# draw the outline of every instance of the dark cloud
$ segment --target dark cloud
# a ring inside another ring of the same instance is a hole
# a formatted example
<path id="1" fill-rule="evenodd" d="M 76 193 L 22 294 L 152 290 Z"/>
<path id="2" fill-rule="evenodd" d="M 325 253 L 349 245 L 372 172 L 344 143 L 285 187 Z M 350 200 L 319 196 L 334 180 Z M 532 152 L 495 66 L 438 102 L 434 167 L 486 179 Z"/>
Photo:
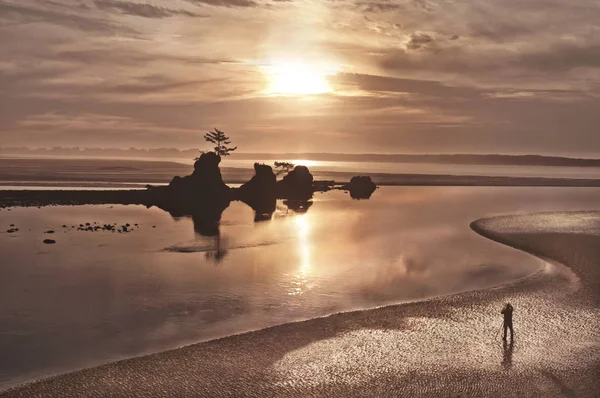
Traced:
<path id="1" fill-rule="evenodd" d="M 473 78 L 485 80 L 491 77 L 501 78 L 518 77 L 525 79 L 530 79 L 543 74 L 547 76 L 555 75 L 557 79 L 565 79 L 561 75 L 577 68 L 600 68 L 600 44 L 580 44 L 576 42 L 568 43 L 548 44 L 542 48 L 529 46 L 514 51 L 508 48 L 498 48 L 487 50 L 478 50 L 467 43 L 463 46 L 459 45 L 452 45 L 448 43 L 462 43 L 463 40 L 450 40 L 446 42 L 431 41 L 428 37 L 420 37 L 415 41 L 414 34 L 406 49 L 393 49 L 383 53 L 379 60 L 379 65 L 387 71 L 422 71 L 442 73 L 454 73 L 463 74 L 472 73 Z M 410 52 L 415 49 L 420 51 Z"/>
<path id="2" fill-rule="evenodd" d="M 423 33 L 413 33 L 409 42 L 407 45 L 407 49 L 416 50 L 434 43 L 434 39 L 431 35 Z"/>
<path id="3" fill-rule="evenodd" d="M 517 58 L 516 62 L 526 67 L 532 68 L 536 70 L 562 72 L 577 68 L 600 68 L 600 44 L 585 45 L 573 43 L 567 44 L 559 44 L 548 48 L 542 51 L 536 51 L 522 54 Z"/>
<path id="4" fill-rule="evenodd" d="M 98 8 L 105 11 L 114 12 L 121 14 L 136 16 L 147 18 L 154 18 L 158 19 L 176 16 L 202 17 L 202 15 L 183 10 L 175 10 L 144 3 L 131 2 L 112 0 L 95 0 L 94 3 Z"/>
<path id="5" fill-rule="evenodd" d="M 435 98 L 458 98 L 479 97 L 482 91 L 477 89 L 465 87 L 451 87 L 437 81 L 395 78 L 363 74 L 354 74 L 344 73 L 335 76 L 335 82 L 344 85 L 351 85 L 366 92 L 388 92 L 414 94 L 422 97 Z"/>
<path id="6" fill-rule="evenodd" d="M 399 9 L 400 5 L 395 3 L 387 2 L 358 2 L 356 4 L 358 8 L 364 12 L 378 13 L 385 12 L 393 11 Z"/>

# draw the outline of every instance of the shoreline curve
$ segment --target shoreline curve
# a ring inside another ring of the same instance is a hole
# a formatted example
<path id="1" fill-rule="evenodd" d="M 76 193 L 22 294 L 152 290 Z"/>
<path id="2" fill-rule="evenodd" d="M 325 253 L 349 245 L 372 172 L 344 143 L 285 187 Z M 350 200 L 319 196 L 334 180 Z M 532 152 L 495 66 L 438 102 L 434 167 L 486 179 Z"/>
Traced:
<path id="1" fill-rule="evenodd" d="M 348 312 L 277 326 L 188 346 L 165 352 L 116 362 L 49 378 L 0 392 L 1 397 L 40 396 L 292 396 L 453 396 L 457 394 L 496 396 L 528 395 L 559 396 L 596 396 L 600 388 L 594 380 L 600 369 L 600 327 L 597 291 L 600 255 L 600 212 L 573 212 L 569 213 L 546 213 L 488 218 L 471 222 L 471 228 L 482 236 L 542 258 L 546 258 L 564 265 L 582 277 L 583 289 L 565 289 L 570 284 L 565 275 L 537 273 L 504 286 L 366 310 Z M 516 343 L 500 347 L 493 333 L 498 330 L 499 308 L 507 299 L 516 304 Z M 569 323 L 570 329 L 559 328 L 556 319 Z M 556 346 L 557 334 L 563 346 Z M 506 377 L 510 371 L 517 379 Z"/>

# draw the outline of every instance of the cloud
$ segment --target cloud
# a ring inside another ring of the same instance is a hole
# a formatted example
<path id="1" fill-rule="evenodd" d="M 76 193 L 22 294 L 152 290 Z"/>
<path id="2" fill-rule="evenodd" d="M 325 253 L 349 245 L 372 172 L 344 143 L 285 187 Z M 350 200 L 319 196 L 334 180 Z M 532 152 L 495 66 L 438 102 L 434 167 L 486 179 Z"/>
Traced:
<path id="1" fill-rule="evenodd" d="M 395 3 L 389 2 L 357 2 L 356 5 L 358 8 L 364 12 L 377 13 L 381 13 L 385 12 L 394 11 L 400 8 L 400 5 Z"/>
<path id="2" fill-rule="evenodd" d="M 236 142 L 245 148 L 276 150 L 289 145 L 309 148 L 326 136 L 323 146 L 333 151 L 380 150 L 391 151 L 434 150 L 463 151 L 600 152 L 600 142 L 596 140 L 600 97 L 600 44 L 595 23 L 600 17 L 600 11 L 591 0 L 507 0 L 503 2 L 464 2 L 432 0 L 344 0 L 316 1 L 230 0 L 0 0 L 0 134 L 6 143 L 31 143 L 35 146 L 80 144 L 80 139 L 98 147 L 108 142 L 118 145 L 193 145 L 195 138 L 185 132 L 218 126 L 236 135 Z M 259 71 L 264 60 L 289 58 L 307 62 L 329 62 L 339 67 L 339 74 L 328 77 L 335 92 L 311 98 L 267 98 L 261 93 L 269 78 Z M 300 144 L 296 138 L 300 135 L 307 136 Z"/>
<path id="3" fill-rule="evenodd" d="M 18 123 L 21 126 L 34 129 L 47 129 L 56 128 L 66 130 L 75 130 L 79 131 L 88 130 L 117 129 L 124 131 L 173 131 L 174 129 L 167 129 L 162 126 L 157 126 L 147 123 L 138 121 L 133 118 L 99 114 L 76 114 L 72 115 L 54 112 L 30 116 Z M 181 132 L 182 128 L 174 130 Z"/>
<path id="4" fill-rule="evenodd" d="M 410 40 L 406 46 L 409 50 L 416 50 L 429 45 L 435 41 L 431 35 L 423 33 L 414 33 L 410 36 Z"/>
<path id="5" fill-rule="evenodd" d="M 198 5 L 206 5 L 220 7 L 257 7 L 261 4 L 252 0 L 186 0 L 189 2 Z"/>
<path id="6" fill-rule="evenodd" d="M 18 128 L 36 137 L 37 141 L 46 145 L 52 142 L 59 142 L 72 141 L 75 136 L 75 140 L 85 145 L 99 145 L 98 137 L 104 137 L 100 142 L 107 140 L 135 145 L 141 140 L 151 143 L 160 142 L 166 136 L 171 136 L 176 142 L 184 137 L 197 136 L 196 130 L 162 125 L 129 117 L 107 114 L 92 113 L 54 112 L 32 115 L 17 123 Z"/>
<path id="7" fill-rule="evenodd" d="M 109 21 L 98 18 L 84 16 L 70 11 L 66 12 L 55 11 L 40 7 L 29 7 L 11 3 L 0 3 L 0 21 L 5 21 L 5 23 L 29 24 L 30 23 L 42 23 L 56 25 L 84 31 L 108 33 L 108 34 L 127 33 L 136 33 L 136 31 L 130 27 L 115 24 Z"/>
<path id="8" fill-rule="evenodd" d="M 336 76 L 334 81 L 341 85 L 353 86 L 357 89 L 367 93 L 372 92 L 390 92 L 410 94 L 412 99 L 423 98 L 468 98 L 478 97 L 482 91 L 474 88 L 464 87 L 455 87 L 449 86 L 437 81 L 413 79 L 406 79 L 363 74 L 357 74 L 343 73 Z"/>
<path id="9" fill-rule="evenodd" d="M 68 61 L 82 64 L 109 65 L 119 64 L 129 66 L 139 66 L 146 63 L 166 62 L 178 64 L 196 65 L 209 64 L 234 64 L 238 62 L 232 59 L 219 58 L 201 57 L 190 55 L 178 55 L 155 51 L 119 48 L 109 48 L 86 49 L 63 51 L 59 52 L 54 55 L 55 58 L 64 61 Z"/>
<path id="10" fill-rule="evenodd" d="M 549 42 L 544 46 L 535 46 L 528 43 L 514 47 L 489 45 L 478 47 L 470 43 L 453 39 L 443 42 L 422 35 L 412 36 L 405 49 L 389 49 L 381 52 L 381 56 L 377 58 L 378 65 L 385 71 L 396 74 L 409 72 L 417 74 L 422 77 L 426 75 L 442 79 L 446 76 L 460 76 L 472 83 L 487 85 L 492 84 L 516 88 L 526 86 L 553 89 L 570 87 L 579 89 L 583 84 L 592 89 L 589 79 L 596 80 L 600 74 L 600 43 L 587 44 L 574 42 L 569 43 Z M 583 68 L 595 71 L 587 75 L 583 73 L 575 74 L 570 72 Z"/>
<path id="11" fill-rule="evenodd" d="M 154 18 L 158 19 L 176 16 L 203 17 L 205 16 L 182 10 L 175 10 L 163 7 L 160 7 L 145 3 L 130 2 L 113 0 L 95 0 L 94 3 L 99 9 L 106 11 L 127 15 L 137 16 L 145 18 Z"/>
<path id="12" fill-rule="evenodd" d="M 522 54 L 517 58 L 516 62 L 523 66 L 542 71 L 568 71 L 577 68 L 600 68 L 600 43 L 588 45 L 575 43 L 559 43 L 543 50 L 537 50 Z"/>

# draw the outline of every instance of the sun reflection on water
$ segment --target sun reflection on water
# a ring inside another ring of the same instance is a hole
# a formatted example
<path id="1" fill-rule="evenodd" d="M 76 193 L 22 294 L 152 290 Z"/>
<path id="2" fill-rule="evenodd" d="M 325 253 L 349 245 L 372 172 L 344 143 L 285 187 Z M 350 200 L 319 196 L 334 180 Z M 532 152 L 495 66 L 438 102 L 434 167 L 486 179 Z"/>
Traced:
<path id="1" fill-rule="evenodd" d="M 299 259 L 299 266 L 292 282 L 292 287 L 288 294 L 291 295 L 297 295 L 302 294 L 307 291 L 310 286 L 308 278 L 311 267 L 311 253 L 310 230 L 310 223 L 306 214 L 296 216 L 294 220 L 296 228 L 298 246 L 297 247 Z"/>

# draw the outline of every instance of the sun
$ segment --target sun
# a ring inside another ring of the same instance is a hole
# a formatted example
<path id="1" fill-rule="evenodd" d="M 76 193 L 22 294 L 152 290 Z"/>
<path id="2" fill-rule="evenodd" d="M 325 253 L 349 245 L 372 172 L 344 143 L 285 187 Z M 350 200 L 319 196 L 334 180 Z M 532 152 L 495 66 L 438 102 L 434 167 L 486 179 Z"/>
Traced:
<path id="1" fill-rule="evenodd" d="M 337 74 L 337 68 L 325 65 L 311 64 L 301 61 L 276 61 L 263 66 L 263 71 L 268 81 L 268 86 L 264 92 L 271 95 L 304 95 L 323 94 L 332 92 L 333 90 L 328 81 L 328 77 Z"/>

